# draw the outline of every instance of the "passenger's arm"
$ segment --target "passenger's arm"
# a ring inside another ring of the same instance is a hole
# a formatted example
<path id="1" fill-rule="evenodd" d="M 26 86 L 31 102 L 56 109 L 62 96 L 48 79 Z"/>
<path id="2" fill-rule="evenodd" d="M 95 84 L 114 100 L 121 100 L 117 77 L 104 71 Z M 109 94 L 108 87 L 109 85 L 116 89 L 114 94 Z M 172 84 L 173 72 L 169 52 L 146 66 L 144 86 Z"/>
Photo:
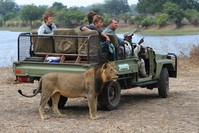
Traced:
<path id="1" fill-rule="evenodd" d="M 82 31 L 89 30 L 90 30 L 87 26 L 83 25 L 81 26 L 80 27 L 79 29 Z"/>
<path id="2" fill-rule="evenodd" d="M 137 58 L 138 56 L 139 51 L 140 53 L 141 46 L 137 44 L 136 43 L 136 47 L 134 49 L 134 53 Z"/>
<path id="3" fill-rule="evenodd" d="M 106 38 L 106 41 L 110 41 L 110 39 L 107 35 L 102 32 L 101 33 L 100 35 Z"/>

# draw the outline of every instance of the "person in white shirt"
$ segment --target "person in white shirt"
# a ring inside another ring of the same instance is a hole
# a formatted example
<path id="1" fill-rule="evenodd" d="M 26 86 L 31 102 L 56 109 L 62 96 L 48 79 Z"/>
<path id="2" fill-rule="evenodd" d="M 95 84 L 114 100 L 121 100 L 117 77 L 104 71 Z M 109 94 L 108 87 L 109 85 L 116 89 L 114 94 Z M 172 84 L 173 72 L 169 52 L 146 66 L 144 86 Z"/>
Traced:
<path id="1" fill-rule="evenodd" d="M 53 22 L 53 17 L 51 13 L 45 13 L 43 16 L 44 25 L 43 23 L 38 30 L 38 35 L 53 35 L 54 30 L 58 28 L 56 26 Z"/>
<path id="2" fill-rule="evenodd" d="M 138 56 L 138 53 L 140 52 L 141 46 L 140 44 L 144 42 L 143 38 L 136 44 L 135 49 L 132 42 L 132 38 L 133 34 L 128 32 L 124 34 L 124 45 L 127 58 L 132 55 L 132 48 L 134 48 L 134 55 L 137 57 L 138 57 L 139 60 L 138 62 L 139 72 L 139 76 L 142 78 L 148 77 L 147 73 L 146 75 L 145 63 L 143 59 L 139 57 Z"/>

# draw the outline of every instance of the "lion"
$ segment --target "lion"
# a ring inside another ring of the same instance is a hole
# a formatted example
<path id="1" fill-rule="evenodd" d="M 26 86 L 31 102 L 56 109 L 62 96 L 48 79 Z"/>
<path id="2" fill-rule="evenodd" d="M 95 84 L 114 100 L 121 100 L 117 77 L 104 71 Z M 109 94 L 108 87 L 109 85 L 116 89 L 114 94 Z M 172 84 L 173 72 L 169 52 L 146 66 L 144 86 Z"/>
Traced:
<path id="1" fill-rule="evenodd" d="M 96 66 L 90 68 L 84 73 L 72 73 L 56 72 L 48 73 L 42 76 L 39 82 L 39 85 L 34 95 L 31 96 L 34 96 L 41 91 L 41 99 L 39 108 L 39 112 L 41 119 L 45 119 L 44 110 L 44 108 L 50 98 L 52 99 L 52 108 L 55 114 L 59 116 L 64 116 L 59 112 L 58 108 L 58 104 L 60 96 L 61 95 L 68 98 L 86 97 L 88 101 L 89 112 L 91 120 L 92 119 L 96 119 L 98 118 L 97 113 L 97 99 L 105 84 L 111 80 L 116 81 L 118 77 L 118 73 L 115 68 L 115 63 L 113 62 L 107 62 L 105 63 L 96 65 Z M 25 96 L 21 91 L 18 92 L 24 96 Z M 32 97 L 30 96 L 26 96 L 27 97 Z"/>

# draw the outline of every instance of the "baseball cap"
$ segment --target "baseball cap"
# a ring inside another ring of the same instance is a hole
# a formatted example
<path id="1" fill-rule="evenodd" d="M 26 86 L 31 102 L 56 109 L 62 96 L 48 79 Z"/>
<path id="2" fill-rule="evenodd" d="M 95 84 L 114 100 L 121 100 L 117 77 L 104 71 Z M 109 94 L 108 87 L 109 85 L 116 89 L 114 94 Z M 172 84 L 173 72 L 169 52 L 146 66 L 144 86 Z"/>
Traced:
<path id="1" fill-rule="evenodd" d="M 127 32 L 126 33 L 125 32 L 123 36 L 125 37 L 130 36 L 128 37 L 133 36 L 133 33 Z"/>

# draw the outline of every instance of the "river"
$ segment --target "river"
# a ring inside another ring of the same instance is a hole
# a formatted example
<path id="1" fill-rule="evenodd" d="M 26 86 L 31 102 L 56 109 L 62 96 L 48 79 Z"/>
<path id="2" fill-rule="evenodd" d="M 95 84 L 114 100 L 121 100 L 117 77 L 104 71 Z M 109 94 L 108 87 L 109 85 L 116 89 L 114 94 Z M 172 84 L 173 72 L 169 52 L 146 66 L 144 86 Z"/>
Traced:
<path id="1" fill-rule="evenodd" d="M 199 45 L 199 35 L 193 35 L 173 36 L 144 36 L 139 34 L 135 34 L 133 37 L 133 42 L 137 43 L 143 36 L 144 38 L 144 42 L 142 45 L 146 47 L 152 47 L 154 50 L 159 51 L 164 53 L 171 52 L 172 52 L 179 56 L 189 56 L 190 50 L 193 47 Z M 17 60 L 17 38 L 20 33 L 21 32 L 4 31 L 0 31 L 0 67 L 5 67 L 12 66 L 12 62 Z M 121 36 L 123 35 L 119 34 L 120 37 L 123 37 Z"/>

